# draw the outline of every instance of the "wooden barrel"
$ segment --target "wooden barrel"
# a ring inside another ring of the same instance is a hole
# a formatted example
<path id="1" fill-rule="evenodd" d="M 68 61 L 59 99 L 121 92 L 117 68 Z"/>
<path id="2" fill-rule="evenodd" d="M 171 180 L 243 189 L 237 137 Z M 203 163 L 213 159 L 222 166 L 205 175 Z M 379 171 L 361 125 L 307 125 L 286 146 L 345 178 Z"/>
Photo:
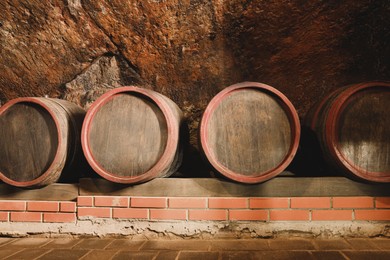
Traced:
<path id="1" fill-rule="evenodd" d="M 390 83 L 382 82 L 369 82 L 349 86 L 336 90 L 325 98 L 311 110 L 305 121 L 308 126 L 315 132 L 325 158 L 328 163 L 341 172 L 350 176 L 373 182 L 390 182 Z"/>
<path id="2" fill-rule="evenodd" d="M 265 181 L 281 173 L 291 162 L 298 148 L 300 133 L 300 125 L 298 116 L 295 109 L 289 100 L 279 91 L 267 85 L 253 82 L 245 82 L 230 86 L 216 95 L 207 106 L 202 118 L 200 128 L 200 140 L 203 151 L 208 160 L 215 169 L 227 178 L 244 183 L 257 183 Z"/>
<path id="3" fill-rule="evenodd" d="M 80 137 L 81 131 L 82 121 L 85 115 L 85 111 L 73 103 L 58 99 L 31 97 L 13 99 L 0 108 L 0 179 L 11 185 L 21 187 L 37 187 L 47 185 L 56 182 L 60 179 L 77 179 L 78 176 L 64 176 L 65 174 L 76 174 L 73 172 L 65 172 L 79 161 L 79 156 L 81 149 Z"/>
<path id="4" fill-rule="evenodd" d="M 167 177 L 176 171 L 181 161 L 181 153 L 179 147 L 179 131 L 182 120 L 182 112 L 174 102 L 166 97 L 151 90 L 131 86 L 113 89 L 95 101 L 87 112 L 82 131 L 82 146 L 86 159 L 95 171 L 104 178 L 112 182 L 133 184 L 147 181 L 157 177 Z"/>

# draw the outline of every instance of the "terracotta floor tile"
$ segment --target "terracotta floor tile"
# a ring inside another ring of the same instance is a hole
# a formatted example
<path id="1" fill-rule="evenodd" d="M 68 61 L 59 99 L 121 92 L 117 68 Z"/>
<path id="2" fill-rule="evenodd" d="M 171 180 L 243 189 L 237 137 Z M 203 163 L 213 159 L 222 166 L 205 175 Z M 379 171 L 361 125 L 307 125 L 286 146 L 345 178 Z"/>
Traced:
<path id="1" fill-rule="evenodd" d="M 76 244 L 73 248 L 76 249 L 105 249 L 106 245 L 107 246 L 114 241 L 113 239 L 109 239 L 91 238 L 87 238 Z"/>
<path id="2" fill-rule="evenodd" d="M 148 241 L 140 248 L 143 250 L 191 250 L 208 251 L 209 245 L 210 245 L 210 241 L 202 240 L 172 240 L 168 241 L 164 240 L 156 240 L 154 241 Z"/>
<path id="3" fill-rule="evenodd" d="M 2 258 L 5 259 L 10 259 L 15 260 L 13 259 L 24 260 L 30 260 L 36 258 L 45 254 L 49 252 L 51 250 L 49 249 L 43 249 L 37 248 L 39 249 L 35 249 L 27 248 L 29 249 L 24 249 L 11 256 L 10 256 L 7 258 Z"/>
<path id="4" fill-rule="evenodd" d="M 198 259 L 205 260 L 218 260 L 219 258 L 219 252 L 209 252 L 191 251 L 183 251 L 179 253 L 179 255 L 178 259 L 181 260 L 200 260 Z"/>
<path id="5" fill-rule="evenodd" d="M 149 260 L 154 258 L 160 252 L 156 251 L 138 251 L 140 252 L 134 251 L 120 251 L 111 259 L 116 260 L 125 260 L 123 259 L 130 260 Z"/>
<path id="6" fill-rule="evenodd" d="M 84 240 L 80 239 L 70 239 L 60 238 L 56 238 L 57 239 L 53 239 L 51 242 L 41 247 L 43 248 L 62 249 L 69 249 L 73 247 L 77 244 Z"/>
<path id="7" fill-rule="evenodd" d="M 88 253 L 89 251 L 90 250 L 72 249 L 55 249 L 51 251 L 36 259 L 43 260 L 52 260 L 54 259 L 63 260 L 78 259 L 82 257 Z"/>
<path id="8" fill-rule="evenodd" d="M 41 247 L 51 242 L 52 240 L 53 239 L 45 238 L 22 238 L 18 239 L 15 239 L 17 240 L 10 242 L 12 243 L 7 244 L 7 248 L 12 248 L 10 247 L 16 248 L 14 247 L 21 248 L 34 248 Z"/>
<path id="9" fill-rule="evenodd" d="M 116 239 L 111 242 L 105 249 L 112 249 L 131 250 L 139 250 L 144 243 L 145 245 L 146 241 L 144 240 L 139 240 L 121 239 Z"/>
<path id="10" fill-rule="evenodd" d="M 226 239 L 228 240 L 214 240 L 210 241 L 211 249 L 211 251 L 233 251 L 237 250 L 237 251 L 258 250 L 270 250 L 270 248 L 268 244 L 268 240 L 264 239 L 242 240 L 232 240 Z"/>
<path id="11" fill-rule="evenodd" d="M 106 260 L 111 259 L 120 251 L 116 250 L 92 250 L 87 253 L 87 254 L 83 256 L 80 260 Z"/>
<path id="12" fill-rule="evenodd" d="M 292 239 L 270 239 L 268 240 L 269 244 L 271 250 L 314 250 L 315 248 L 313 243 L 311 239 L 310 239 L 290 238 Z"/>

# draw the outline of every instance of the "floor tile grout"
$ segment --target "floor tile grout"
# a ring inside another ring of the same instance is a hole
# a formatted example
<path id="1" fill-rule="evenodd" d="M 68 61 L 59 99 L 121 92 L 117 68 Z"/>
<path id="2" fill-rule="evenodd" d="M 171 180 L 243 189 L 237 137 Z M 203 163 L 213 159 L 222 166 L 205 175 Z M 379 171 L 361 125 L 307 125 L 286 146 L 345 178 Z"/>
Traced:
<path id="1" fill-rule="evenodd" d="M 0 245 L 0 249 L 4 246 L 9 244 L 13 242 L 19 238 L 10 238 L 10 240 Z"/>
<path id="2" fill-rule="evenodd" d="M 47 252 L 46 252 L 35 258 L 33 260 L 39 259 L 41 257 L 51 252 L 52 251 L 54 250 L 52 249 L 47 249 Z"/>
<path id="3" fill-rule="evenodd" d="M 26 249 L 24 248 L 18 248 L 21 250 L 16 250 L 16 252 L 14 252 L 14 253 L 3 258 L 1 259 L 12 259 L 9 257 L 11 257 L 16 254 L 23 251 L 24 250 Z"/>

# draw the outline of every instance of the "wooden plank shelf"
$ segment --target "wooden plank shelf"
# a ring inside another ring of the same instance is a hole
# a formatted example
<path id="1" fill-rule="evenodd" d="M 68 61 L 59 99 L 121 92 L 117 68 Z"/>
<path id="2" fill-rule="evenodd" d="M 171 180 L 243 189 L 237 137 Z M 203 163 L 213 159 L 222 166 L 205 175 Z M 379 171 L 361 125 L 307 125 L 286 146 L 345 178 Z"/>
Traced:
<path id="1" fill-rule="evenodd" d="M 75 201 L 79 194 L 79 184 L 67 184 L 55 183 L 42 188 L 36 189 L 28 189 L 11 186 L 7 184 L 0 184 L 0 200 L 29 200 L 52 201 Z"/>
<path id="2" fill-rule="evenodd" d="M 78 184 L 66 184 L 58 183 L 49 185 L 39 189 L 27 189 L 14 187 L 7 184 L 0 184 L 0 200 L 18 200 L 75 201 L 78 196 L 89 196 L 93 195 L 102 196 L 134 196 L 157 197 L 312 197 L 357 196 L 390 196 L 390 184 L 377 184 L 357 182 L 344 177 L 295 177 L 287 174 L 283 174 L 264 183 L 251 185 L 233 182 L 228 180 L 213 178 L 157 178 L 145 183 L 134 185 L 117 184 L 101 178 L 82 178 Z"/>
<path id="3" fill-rule="evenodd" d="M 390 184 L 382 184 L 362 183 L 354 181 L 344 177 L 292 177 L 287 175 L 274 178 L 264 183 L 251 185 L 213 178 L 158 178 L 145 183 L 131 186 L 127 185 L 113 183 L 102 179 L 85 178 L 80 180 L 80 196 L 86 196 L 94 195 L 115 196 L 178 197 L 306 197 L 339 196 L 390 196 Z"/>

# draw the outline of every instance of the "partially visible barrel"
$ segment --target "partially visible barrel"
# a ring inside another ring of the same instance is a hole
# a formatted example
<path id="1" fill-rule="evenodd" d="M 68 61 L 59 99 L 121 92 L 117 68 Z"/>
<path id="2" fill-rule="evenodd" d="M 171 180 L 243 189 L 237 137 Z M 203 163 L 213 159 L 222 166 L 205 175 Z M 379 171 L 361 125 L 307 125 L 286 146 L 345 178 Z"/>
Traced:
<path id="1" fill-rule="evenodd" d="M 8 184 L 19 187 L 38 187 L 47 185 L 56 182 L 60 179 L 76 180 L 79 176 L 63 176 L 66 174 L 75 174 L 75 172 L 63 171 L 73 166 L 82 160 L 78 156 L 81 149 L 80 137 L 82 124 L 83 119 L 85 115 L 85 111 L 73 103 L 62 100 L 49 98 L 26 97 L 14 99 L 10 101 L 0 108 L 0 179 Z"/>
<path id="2" fill-rule="evenodd" d="M 114 89 L 106 93 L 93 103 L 87 113 L 82 130 L 82 147 L 87 160 L 96 173 L 111 182 L 133 184 L 143 182 L 159 177 L 168 177 L 177 170 L 181 161 L 181 151 L 179 147 L 179 132 L 182 119 L 182 112 L 172 100 L 154 91 L 131 86 Z"/>
<path id="3" fill-rule="evenodd" d="M 244 82 L 227 87 L 213 98 L 208 105 L 202 117 L 200 128 L 200 142 L 204 154 L 212 166 L 220 173 L 230 179 L 244 183 L 257 183 L 265 181 L 281 173 L 291 162 L 298 148 L 300 133 L 300 125 L 297 113 L 291 102 L 281 92 L 270 86 L 261 83 L 251 82 Z"/>
<path id="4" fill-rule="evenodd" d="M 308 126 L 315 132 L 319 142 L 326 161 L 336 169 L 346 175 L 373 182 L 390 182 L 390 83 L 382 82 L 370 82 L 352 85 L 338 89 L 329 95 L 313 108 L 312 108 L 305 121 Z"/>

